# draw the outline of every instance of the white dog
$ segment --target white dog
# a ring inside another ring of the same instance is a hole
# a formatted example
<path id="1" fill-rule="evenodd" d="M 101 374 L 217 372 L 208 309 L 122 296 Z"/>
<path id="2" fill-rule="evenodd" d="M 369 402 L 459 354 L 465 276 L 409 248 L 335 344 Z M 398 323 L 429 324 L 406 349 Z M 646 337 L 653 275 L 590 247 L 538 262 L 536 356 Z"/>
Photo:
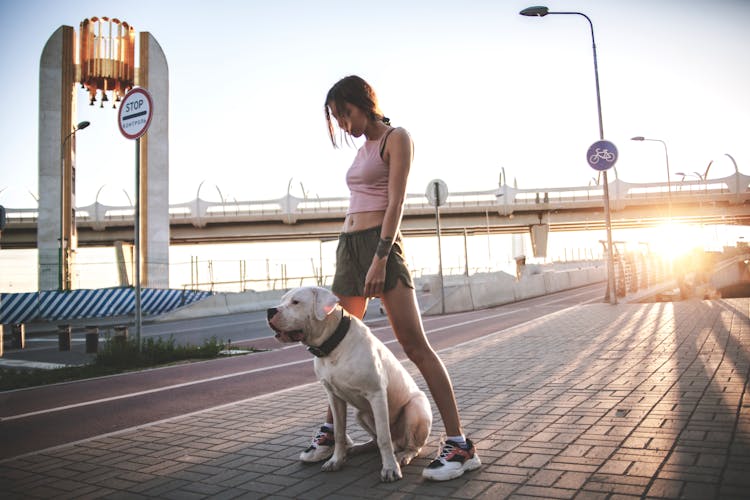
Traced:
<path id="1" fill-rule="evenodd" d="M 268 310 L 268 322 L 281 342 L 303 342 L 316 357 L 314 361 L 315 373 L 326 389 L 334 418 L 335 442 L 333 456 L 321 467 L 325 471 L 334 471 L 342 468 L 347 455 L 346 432 L 347 403 L 355 407 L 357 420 L 376 442 L 382 458 L 381 481 L 391 482 L 402 478 L 400 466 L 405 465 L 418 455 L 431 432 L 432 414 L 427 397 L 388 348 L 372 334 L 368 327 L 357 318 L 349 315 L 339 306 L 337 297 L 326 288 L 306 287 L 289 291 L 282 297 L 281 304 Z"/>

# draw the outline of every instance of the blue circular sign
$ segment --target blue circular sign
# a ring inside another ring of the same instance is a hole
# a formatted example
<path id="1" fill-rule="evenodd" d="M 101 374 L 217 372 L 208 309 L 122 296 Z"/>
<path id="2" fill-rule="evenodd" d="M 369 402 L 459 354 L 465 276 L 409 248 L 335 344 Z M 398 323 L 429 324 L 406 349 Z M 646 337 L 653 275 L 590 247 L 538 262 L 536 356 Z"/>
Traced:
<path id="1" fill-rule="evenodd" d="M 608 170 L 610 168 L 614 165 L 618 157 L 618 152 L 616 147 L 612 142 L 604 140 L 600 140 L 591 145 L 587 152 L 587 160 L 589 165 L 594 169 L 600 171 Z"/>

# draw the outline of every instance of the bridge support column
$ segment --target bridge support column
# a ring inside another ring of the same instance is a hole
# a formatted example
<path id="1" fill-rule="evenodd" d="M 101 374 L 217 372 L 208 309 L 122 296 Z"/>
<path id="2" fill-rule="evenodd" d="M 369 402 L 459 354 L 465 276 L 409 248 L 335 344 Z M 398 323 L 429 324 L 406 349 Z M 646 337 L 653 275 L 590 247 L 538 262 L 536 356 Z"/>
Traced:
<path id="1" fill-rule="evenodd" d="M 534 257 L 543 258 L 547 256 L 547 244 L 549 229 L 549 224 L 534 224 L 529 227 L 530 231 L 531 240 Z"/>

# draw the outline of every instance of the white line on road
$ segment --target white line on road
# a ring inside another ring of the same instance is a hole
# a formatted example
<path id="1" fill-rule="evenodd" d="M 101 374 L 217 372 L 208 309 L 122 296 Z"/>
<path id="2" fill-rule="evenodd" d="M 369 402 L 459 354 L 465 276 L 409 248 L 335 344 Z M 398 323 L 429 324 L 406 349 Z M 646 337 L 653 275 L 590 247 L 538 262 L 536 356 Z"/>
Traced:
<path id="1" fill-rule="evenodd" d="M 143 391 L 136 392 L 105 398 L 52 408 L 6 417 L 0 417 L 0 422 L 22 419 L 38 415 L 98 404 L 150 394 L 177 389 L 193 385 L 236 377 L 267 370 L 291 366 L 299 364 L 312 362 L 312 358 L 302 360 L 239 372 L 178 384 L 171 385 Z"/>

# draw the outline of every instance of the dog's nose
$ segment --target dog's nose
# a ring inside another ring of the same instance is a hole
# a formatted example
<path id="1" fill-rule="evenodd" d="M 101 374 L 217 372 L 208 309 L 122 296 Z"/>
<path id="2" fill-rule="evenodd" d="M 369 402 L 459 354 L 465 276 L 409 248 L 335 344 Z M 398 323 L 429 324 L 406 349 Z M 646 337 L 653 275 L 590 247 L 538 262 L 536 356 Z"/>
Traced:
<path id="1" fill-rule="evenodd" d="M 278 309 L 276 308 L 268 308 L 267 311 L 267 319 L 270 320 L 273 318 L 278 311 Z"/>

